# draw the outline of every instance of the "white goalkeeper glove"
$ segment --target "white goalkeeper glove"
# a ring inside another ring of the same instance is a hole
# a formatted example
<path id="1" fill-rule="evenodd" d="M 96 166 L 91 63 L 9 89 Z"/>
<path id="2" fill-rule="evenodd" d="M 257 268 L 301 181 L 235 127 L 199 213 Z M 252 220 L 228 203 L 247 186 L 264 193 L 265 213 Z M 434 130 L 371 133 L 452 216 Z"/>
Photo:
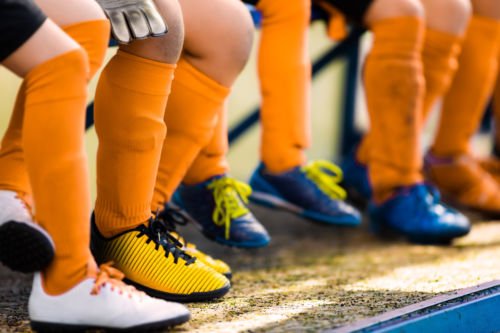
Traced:
<path id="1" fill-rule="evenodd" d="M 100 5 L 108 17 L 111 23 L 113 37 L 117 42 L 126 44 L 130 43 L 133 39 L 144 39 L 150 36 L 162 36 L 168 32 L 168 27 L 160 13 L 152 0 L 96 0 Z"/>

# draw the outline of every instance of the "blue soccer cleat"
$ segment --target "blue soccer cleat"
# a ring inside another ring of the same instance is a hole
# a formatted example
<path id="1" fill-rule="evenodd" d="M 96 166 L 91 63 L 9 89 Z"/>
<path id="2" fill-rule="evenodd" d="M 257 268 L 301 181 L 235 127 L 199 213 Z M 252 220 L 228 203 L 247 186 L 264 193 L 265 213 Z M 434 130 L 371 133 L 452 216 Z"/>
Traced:
<path id="1" fill-rule="evenodd" d="M 346 192 L 339 184 L 342 179 L 342 172 L 339 167 L 328 161 L 315 161 L 301 167 L 297 167 L 289 171 L 277 174 L 268 172 L 261 163 L 252 176 L 250 182 L 253 192 L 250 198 L 254 202 L 271 207 L 285 209 L 312 220 L 333 225 L 358 226 L 361 222 L 361 213 L 345 202 Z"/>
<path id="2" fill-rule="evenodd" d="M 195 223 L 207 237 L 223 244 L 244 248 L 252 248 L 263 247 L 269 243 L 270 237 L 265 229 L 249 210 L 246 206 L 251 189 L 248 185 L 224 175 L 214 177 L 205 182 L 190 186 L 181 184 L 173 196 L 172 201 L 182 209 L 191 221 Z"/>
<path id="3" fill-rule="evenodd" d="M 368 172 L 368 167 L 364 164 L 357 160 L 356 156 L 356 149 L 352 153 L 345 157 L 340 165 L 344 175 L 343 179 L 342 184 L 346 189 L 351 196 L 362 200 L 367 201 L 371 198 L 372 194 L 372 190 Z"/>
<path id="4" fill-rule="evenodd" d="M 448 243 L 455 238 L 466 235 L 470 230 L 470 222 L 464 215 L 440 203 L 437 190 L 425 184 L 415 184 L 417 185 L 399 188 L 391 198 L 381 204 L 370 203 L 369 212 L 373 231 L 380 234 L 385 233 L 391 233 L 404 236 L 412 242 L 427 244 L 443 244 Z"/>

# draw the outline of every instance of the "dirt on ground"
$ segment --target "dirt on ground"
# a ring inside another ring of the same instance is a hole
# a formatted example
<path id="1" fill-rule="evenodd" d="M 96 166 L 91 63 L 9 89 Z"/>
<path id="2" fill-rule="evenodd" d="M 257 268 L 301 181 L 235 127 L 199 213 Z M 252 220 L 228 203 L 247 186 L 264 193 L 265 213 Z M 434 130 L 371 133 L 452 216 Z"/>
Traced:
<path id="1" fill-rule="evenodd" d="M 472 233 L 448 246 L 434 246 L 412 245 L 401 239 L 379 239 L 368 230 L 367 221 L 359 228 L 341 228 L 312 223 L 285 212 L 280 212 L 253 206 L 253 211 L 269 230 L 273 238 L 270 246 L 257 250 L 247 251 L 218 245 L 203 238 L 197 230 L 191 226 L 180 229 L 180 233 L 206 251 L 228 262 L 234 270 L 232 291 L 223 299 L 206 303 L 196 303 L 188 305 L 192 312 L 192 321 L 176 328 L 176 332 L 312 332 L 337 327 L 459 289 L 469 287 L 500 278 L 500 267 L 497 263 L 500 256 L 500 221 L 475 222 Z M 0 266 L 0 332 L 23 332 L 30 331 L 26 305 L 30 290 L 31 276 L 14 273 Z"/>

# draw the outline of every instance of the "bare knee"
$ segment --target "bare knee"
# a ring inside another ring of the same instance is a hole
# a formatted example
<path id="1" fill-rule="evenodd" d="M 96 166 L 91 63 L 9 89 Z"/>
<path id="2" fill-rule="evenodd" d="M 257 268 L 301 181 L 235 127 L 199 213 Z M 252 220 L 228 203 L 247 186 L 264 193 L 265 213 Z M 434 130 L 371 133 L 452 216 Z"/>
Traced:
<path id="1" fill-rule="evenodd" d="M 469 0 L 441 0 L 437 1 L 433 0 L 421 0 L 425 9 L 426 22 L 428 27 L 431 29 L 457 35 L 461 35 L 464 33 L 469 21 L 472 11 L 471 5 Z"/>
<path id="2" fill-rule="evenodd" d="M 184 26 L 181 9 L 177 1 L 163 0 L 156 0 L 155 3 L 168 26 L 168 33 L 161 37 L 152 37 L 142 40 L 134 40 L 130 45 L 120 45 L 120 49 L 137 56 L 160 62 L 175 64 L 179 59 L 184 39 Z"/>
<path id="3" fill-rule="evenodd" d="M 204 0 L 189 1 L 180 0 L 183 12 L 186 32 L 184 51 L 184 56 L 191 64 L 210 77 L 224 85 L 231 85 L 244 67 L 248 59 L 253 42 L 254 29 L 253 22 L 247 8 L 240 1 L 230 0 L 213 0 L 208 2 Z"/>
<path id="4" fill-rule="evenodd" d="M 498 20 L 500 20 L 500 2 L 497 0 L 471 0 L 474 14 L 487 17 Z"/>
<path id="5" fill-rule="evenodd" d="M 94 20 L 106 19 L 106 17 L 99 5 L 93 0 L 66 0 L 62 1 L 58 0 L 35 0 L 35 2 L 44 12 L 49 17 L 59 26 L 63 27 L 71 24 Z"/>
<path id="6" fill-rule="evenodd" d="M 398 17 L 417 17 L 424 18 L 425 13 L 424 8 L 421 3 L 417 0 L 375 0 L 369 8 L 364 18 L 364 22 L 368 27 L 375 23 L 383 20 Z"/>

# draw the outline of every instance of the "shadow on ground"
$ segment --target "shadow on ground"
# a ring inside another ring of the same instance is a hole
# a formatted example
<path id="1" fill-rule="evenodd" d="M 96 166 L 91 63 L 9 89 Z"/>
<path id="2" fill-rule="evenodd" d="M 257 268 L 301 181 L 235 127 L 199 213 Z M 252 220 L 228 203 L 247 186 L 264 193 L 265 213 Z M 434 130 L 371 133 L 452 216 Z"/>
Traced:
<path id="1" fill-rule="evenodd" d="M 400 239 L 380 240 L 369 232 L 366 221 L 360 228 L 339 228 L 312 223 L 288 213 L 252 206 L 253 211 L 269 230 L 273 238 L 269 246 L 262 249 L 248 251 L 219 245 L 202 237 L 192 225 L 178 229 L 186 239 L 197 244 L 200 248 L 230 263 L 234 271 L 232 291 L 222 300 L 206 303 L 189 304 L 193 314 L 191 322 L 180 327 L 176 331 L 223 332 L 247 331 L 252 332 L 272 332 L 313 331 L 340 326 L 433 297 L 439 294 L 500 278 L 500 266 L 492 259 L 500 256 L 500 223 L 492 222 L 477 223 L 469 237 L 458 240 L 450 246 L 427 246 L 411 245 Z M 0 331 L 24 331 L 28 329 L 25 303 L 29 292 L 29 276 L 16 274 L 0 268 Z"/>

